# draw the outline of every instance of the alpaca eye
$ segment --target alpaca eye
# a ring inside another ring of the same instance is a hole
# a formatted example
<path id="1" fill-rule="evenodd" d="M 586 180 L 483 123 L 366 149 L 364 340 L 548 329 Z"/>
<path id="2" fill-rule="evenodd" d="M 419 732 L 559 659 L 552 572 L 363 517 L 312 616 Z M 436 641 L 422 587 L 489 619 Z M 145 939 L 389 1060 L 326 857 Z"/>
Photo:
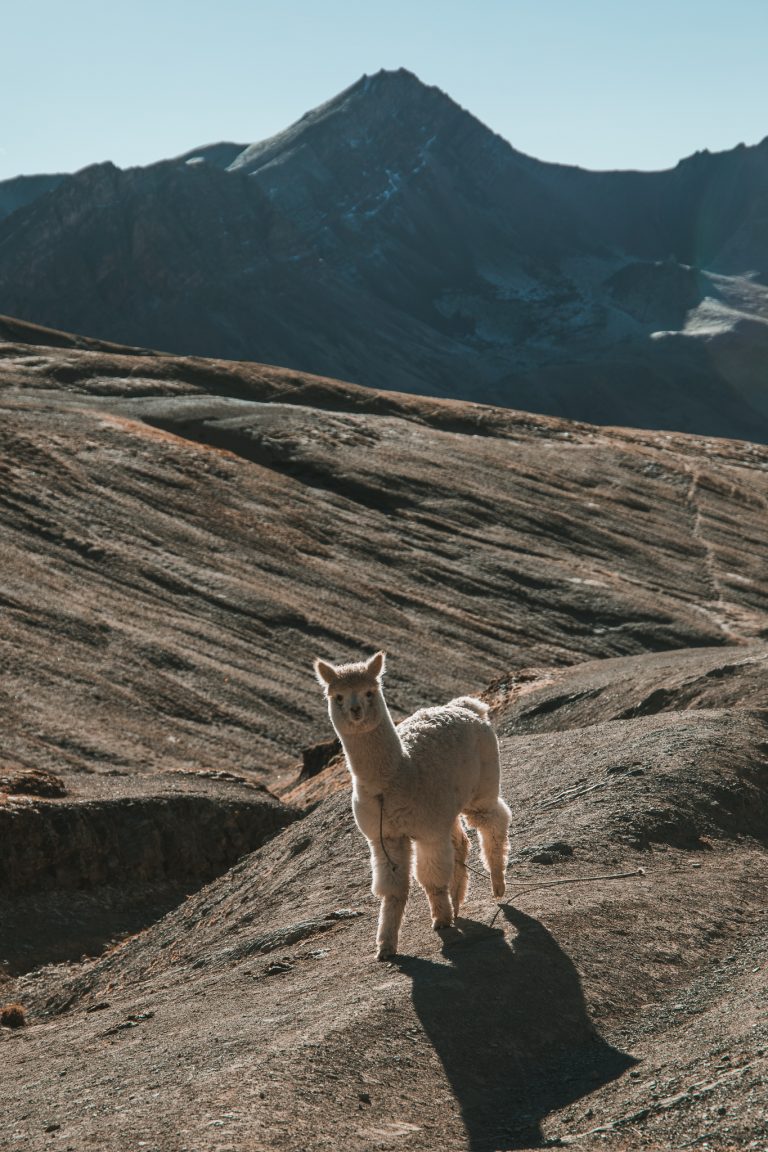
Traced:
<path id="1" fill-rule="evenodd" d="M 343 702 L 343 695 L 341 694 L 336 694 L 335 699 L 338 704 L 342 704 Z"/>
<path id="2" fill-rule="evenodd" d="M 374 694 L 372 690 L 368 690 L 366 693 L 366 697 L 369 699 L 372 699 Z"/>

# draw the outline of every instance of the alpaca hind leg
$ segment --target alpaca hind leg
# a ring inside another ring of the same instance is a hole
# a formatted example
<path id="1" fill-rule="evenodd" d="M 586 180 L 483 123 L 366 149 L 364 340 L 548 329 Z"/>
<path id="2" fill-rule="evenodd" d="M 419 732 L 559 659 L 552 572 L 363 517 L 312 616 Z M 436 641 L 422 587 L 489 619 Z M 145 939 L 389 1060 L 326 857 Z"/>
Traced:
<path id="1" fill-rule="evenodd" d="M 477 828 L 480 837 L 481 857 L 486 868 L 490 872 L 494 897 L 500 898 L 504 895 L 506 888 L 505 874 L 509 850 L 508 833 L 511 813 L 504 801 L 499 798 L 494 806 L 465 813 L 466 819 L 470 825 Z"/>
<path id="2" fill-rule="evenodd" d="M 432 915 L 432 926 L 436 929 L 450 927 L 453 922 L 453 907 L 451 899 L 451 887 L 454 871 L 454 847 L 450 834 L 443 839 L 425 842 L 416 841 L 416 877 L 426 892 Z"/>
<path id="3" fill-rule="evenodd" d="M 465 901 L 469 880 L 469 872 L 466 865 L 470 847 L 470 841 L 458 817 L 451 831 L 451 838 L 454 850 L 454 865 L 451 886 L 451 896 L 453 907 L 454 917 L 458 917 L 461 906 Z"/>
<path id="4" fill-rule="evenodd" d="M 386 838 L 380 843 L 371 843 L 372 892 L 381 899 L 376 942 L 377 948 L 376 955 L 379 960 L 386 960 L 397 953 L 399 932 L 409 892 L 411 864 L 411 842 L 407 837 L 397 838 Z"/>

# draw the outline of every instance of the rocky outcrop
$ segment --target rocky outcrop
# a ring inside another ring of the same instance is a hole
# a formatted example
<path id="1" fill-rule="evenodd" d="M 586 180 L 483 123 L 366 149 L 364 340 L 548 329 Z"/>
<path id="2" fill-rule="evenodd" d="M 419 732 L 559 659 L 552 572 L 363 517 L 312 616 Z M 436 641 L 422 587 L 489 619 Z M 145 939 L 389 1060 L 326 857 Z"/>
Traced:
<path id="1" fill-rule="evenodd" d="M 83 775 L 73 777 L 63 797 L 42 799 L 16 793 L 0 793 L 0 892 L 16 894 L 39 889 L 84 889 L 118 884 L 129 878 L 131 883 L 150 885 L 159 881 L 203 882 L 225 871 L 236 859 L 260 846 L 294 818 L 294 813 L 263 789 L 236 782 L 219 783 L 192 774 L 156 779 Z"/>
<path id="2" fill-rule="evenodd" d="M 78 960 L 84 955 L 97 955 L 112 943 L 153 923 L 203 884 L 270 839 L 297 817 L 297 811 L 283 804 L 264 789 L 233 778 L 232 773 L 176 773 L 157 777 L 117 774 L 72 773 L 61 779 L 47 773 L 26 771 L 0 779 L 0 979 L 47 963 Z"/>

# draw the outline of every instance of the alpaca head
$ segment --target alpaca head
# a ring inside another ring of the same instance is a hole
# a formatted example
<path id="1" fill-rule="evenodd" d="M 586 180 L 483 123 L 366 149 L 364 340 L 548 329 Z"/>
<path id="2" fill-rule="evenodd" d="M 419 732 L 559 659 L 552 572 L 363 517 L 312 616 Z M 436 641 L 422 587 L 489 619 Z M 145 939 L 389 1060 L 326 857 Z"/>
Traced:
<path id="1" fill-rule="evenodd" d="M 315 676 L 326 691 L 331 721 L 339 735 L 361 735 L 371 731 L 379 725 L 386 712 L 382 691 L 381 680 L 385 665 L 385 653 L 380 651 L 367 661 L 341 665 L 333 665 L 319 659 L 314 662 Z"/>

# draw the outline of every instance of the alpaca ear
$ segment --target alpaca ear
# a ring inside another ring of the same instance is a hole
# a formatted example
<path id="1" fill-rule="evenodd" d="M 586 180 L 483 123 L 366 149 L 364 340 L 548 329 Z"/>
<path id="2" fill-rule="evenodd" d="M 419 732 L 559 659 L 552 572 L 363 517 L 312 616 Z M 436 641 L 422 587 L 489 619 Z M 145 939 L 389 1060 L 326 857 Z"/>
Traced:
<path id="1" fill-rule="evenodd" d="M 366 662 L 366 670 L 378 679 L 385 673 L 386 653 L 383 651 L 379 651 Z"/>
<path id="2" fill-rule="evenodd" d="M 330 664 L 319 658 L 315 660 L 313 665 L 316 677 L 319 683 L 324 686 L 329 684 L 337 677 L 336 669 Z"/>

